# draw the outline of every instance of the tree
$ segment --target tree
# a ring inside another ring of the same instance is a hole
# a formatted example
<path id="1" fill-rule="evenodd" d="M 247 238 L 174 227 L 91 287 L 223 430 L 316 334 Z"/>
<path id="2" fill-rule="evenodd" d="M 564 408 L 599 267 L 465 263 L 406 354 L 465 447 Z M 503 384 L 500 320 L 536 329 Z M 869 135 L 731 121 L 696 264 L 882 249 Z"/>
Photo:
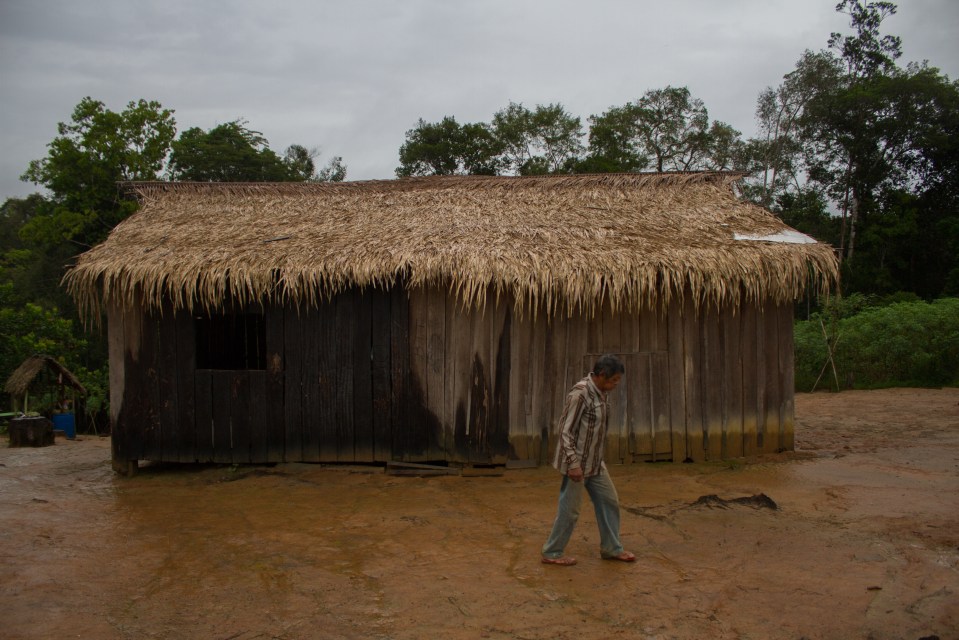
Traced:
<path id="1" fill-rule="evenodd" d="M 294 161 L 292 169 L 270 149 L 267 141 L 260 132 L 250 130 L 242 120 L 236 120 L 214 127 L 208 131 L 195 127 L 185 130 L 172 145 L 169 172 L 172 179 L 183 181 L 251 182 L 274 181 L 290 181 L 302 178 L 300 172 L 311 167 L 294 164 L 302 159 L 298 150 L 293 151 Z"/>
<path id="2" fill-rule="evenodd" d="M 347 168 L 342 161 L 342 157 L 338 156 L 333 156 L 325 167 L 320 170 L 313 179 L 313 181 L 324 182 L 340 182 L 346 179 L 347 172 Z"/>
<path id="3" fill-rule="evenodd" d="M 347 168 L 342 162 L 342 157 L 336 155 L 318 172 L 315 165 L 315 159 L 318 154 L 316 149 L 307 149 L 301 145 L 295 144 L 288 147 L 284 153 L 282 161 L 286 166 L 290 178 L 295 181 L 326 182 L 337 182 L 345 180 Z"/>
<path id="4" fill-rule="evenodd" d="M 621 171 L 633 171 L 651 167 L 658 171 L 680 171 L 729 169 L 742 167 L 743 143 L 739 133 L 728 124 L 716 121 L 710 124 L 707 110 L 702 100 L 692 97 L 687 87 L 670 87 L 647 91 L 638 101 L 619 107 L 613 107 L 601 115 L 591 117 L 590 155 L 594 163 Z"/>
<path id="5" fill-rule="evenodd" d="M 881 20 L 880 9 L 892 12 L 884 3 L 875 3 L 883 6 L 863 15 L 854 12 L 853 26 L 861 30 L 856 37 L 846 37 L 842 46 L 848 73 L 836 87 L 818 94 L 807 106 L 802 119 L 809 176 L 811 180 L 824 186 L 842 212 L 843 228 L 840 245 L 844 258 L 851 263 L 855 259 L 862 231 L 882 216 L 883 207 L 900 199 L 890 196 L 895 191 L 912 192 L 923 189 L 922 180 L 930 178 L 934 153 L 931 149 L 943 129 L 948 130 L 956 116 L 954 106 L 956 85 L 940 75 L 937 69 L 912 64 L 906 69 L 896 68 L 893 61 L 898 57 L 898 38 L 880 37 L 874 32 Z"/>
<path id="6" fill-rule="evenodd" d="M 631 172 L 643 170 L 650 165 L 650 159 L 637 137 L 635 124 L 640 116 L 638 107 L 631 102 L 621 107 L 612 107 L 601 116 L 590 116 L 589 155 L 580 166 L 582 172 Z"/>
<path id="7" fill-rule="evenodd" d="M 22 179 L 47 187 L 51 195 L 41 211 L 20 232 L 38 244 L 50 246 L 66 241 L 82 248 L 90 247 L 102 240 L 111 229 L 134 210 L 135 204 L 118 197 L 117 183 L 134 180 L 155 180 L 162 169 L 176 131 L 173 111 L 162 108 L 158 102 L 141 100 L 128 103 L 127 108 L 119 113 L 108 110 L 103 103 L 87 96 L 75 107 L 71 123 L 58 123 L 58 136 L 50 143 L 47 158 L 31 161 Z"/>
<path id="8" fill-rule="evenodd" d="M 285 150 L 282 162 L 286 166 L 288 175 L 299 181 L 310 181 L 316 179 L 316 169 L 314 159 L 318 153 L 315 149 L 309 150 L 301 145 L 293 144 Z"/>
<path id="9" fill-rule="evenodd" d="M 784 82 L 775 88 L 768 87 L 761 92 L 757 102 L 756 117 L 759 128 L 759 136 L 748 141 L 745 151 L 752 176 L 746 183 L 744 190 L 747 196 L 764 206 L 769 207 L 789 190 L 800 190 L 804 188 L 803 144 L 800 123 L 807 104 L 820 92 L 837 84 L 842 73 L 838 59 L 828 52 L 815 53 L 807 50 L 797 63 L 794 70 L 784 76 Z"/>
<path id="10" fill-rule="evenodd" d="M 508 106 L 494 114 L 491 125 L 493 135 L 501 148 L 502 165 L 506 170 L 519 175 L 548 174 L 562 170 L 576 160 L 583 148 L 582 141 L 583 133 L 580 118 L 569 115 L 561 104 L 538 105 L 532 111 L 518 103 L 511 102 Z"/>
<path id="11" fill-rule="evenodd" d="M 816 199 L 828 200 L 828 208 L 839 213 L 835 241 L 842 259 L 844 287 L 849 291 L 889 293 L 903 288 L 930 297 L 951 289 L 951 282 L 959 283 L 959 243 L 956 232 L 959 227 L 959 157 L 959 86 L 926 64 L 897 67 L 901 52 L 900 38 L 881 34 L 882 22 L 897 11 L 893 3 L 844 0 L 835 9 L 849 16 L 852 34 L 833 33 L 828 40 L 829 50 L 806 52 L 779 87 L 763 91 L 756 106 L 761 135 L 747 144 L 754 177 L 746 187 L 746 194 L 792 221 L 805 220 L 817 208 Z M 821 232 L 832 229 L 816 214 Z"/>
<path id="12" fill-rule="evenodd" d="M 488 125 L 482 123 L 458 124 L 454 117 L 446 116 L 439 122 L 431 124 L 419 118 L 416 127 L 407 131 L 406 140 L 399 150 L 400 166 L 395 170 L 398 177 L 437 175 L 496 175 L 500 166 L 499 154 L 502 148 Z"/>

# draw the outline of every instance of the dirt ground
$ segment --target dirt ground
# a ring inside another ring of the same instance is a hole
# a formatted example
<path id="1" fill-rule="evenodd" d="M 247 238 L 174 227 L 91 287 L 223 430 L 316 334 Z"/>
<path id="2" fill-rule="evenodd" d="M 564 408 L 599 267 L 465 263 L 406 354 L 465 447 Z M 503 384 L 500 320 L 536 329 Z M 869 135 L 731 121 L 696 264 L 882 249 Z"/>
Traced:
<path id="1" fill-rule="evenodd" d="M 0 638 L 204 639 L 305 638 L 557 638 L 882 639 L 959 638 L 959 389 L 897 390 L 797 396 L 797 452 L 755 459 L 706 464 L 640 464 L 610 467 L 623 505 L 622 539 L 639 560 L 631 565 L 600 560 L 593 512 L 586 508 L 569 549 L 581 562 L 570 568 L 541 565 L 538 553 L 554 515 L 559 476 L 551 469 L 510 470 L 498 477 L 392 477 L 378 469 L 295 464 L 269 467 L 152 467 L 129 479 L 112 475 L 109 439 L 89 436 L 39 449 L 0 449 Z M 707 495 L 730 499 L 766 494 L 779 509 L 757 504 L 694 502 Z"/>

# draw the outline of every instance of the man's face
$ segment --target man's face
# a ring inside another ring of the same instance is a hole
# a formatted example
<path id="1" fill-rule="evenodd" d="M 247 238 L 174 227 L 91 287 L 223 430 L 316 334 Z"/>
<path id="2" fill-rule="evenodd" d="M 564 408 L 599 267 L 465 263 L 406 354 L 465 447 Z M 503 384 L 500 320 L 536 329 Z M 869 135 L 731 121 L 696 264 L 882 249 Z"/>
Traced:
<path id="1" fill-rule="evenodd" d="M 615 389 L 622 379 L 623 375 L 618 373 L 610 377 L 607 377 L 603 375 L 594 375 L 593 382 L 600 391 L 607 393 Z"/>

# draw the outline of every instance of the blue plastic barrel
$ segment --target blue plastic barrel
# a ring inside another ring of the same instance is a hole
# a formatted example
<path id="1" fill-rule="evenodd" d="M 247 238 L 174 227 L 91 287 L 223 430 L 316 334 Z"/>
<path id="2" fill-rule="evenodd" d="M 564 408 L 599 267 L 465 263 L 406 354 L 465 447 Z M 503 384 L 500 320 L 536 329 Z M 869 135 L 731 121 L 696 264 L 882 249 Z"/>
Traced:
<path id="1" fill-rule="evenodd" d="M 53 415 L 53 429 L 63 431 L 68 439 L 75 439 L 76 434 L 75 417 L 73 413 L 62 413 Z"/>

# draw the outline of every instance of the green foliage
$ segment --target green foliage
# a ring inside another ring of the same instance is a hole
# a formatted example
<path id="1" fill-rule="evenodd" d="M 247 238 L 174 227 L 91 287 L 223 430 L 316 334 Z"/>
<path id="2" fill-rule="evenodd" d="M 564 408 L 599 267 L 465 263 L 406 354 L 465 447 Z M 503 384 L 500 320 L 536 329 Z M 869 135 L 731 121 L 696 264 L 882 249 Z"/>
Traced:
<path id="1" fill-rule="evenodd" d="M 849 17 L 850 33 L 832 33 L 826 51 L 805 52 L 780 86 L 762 91 L 756 108 L 760 134 L 745 145 L 748 165 L 753 174 L 744 187 L 744 195 L 780 214 L 786 222 L 836 247 L 842 263 L 842 290 L 886 295 L 899 290 L 913 291 L 926 300 L 959 292 L 959 140 L 959 85 L 925 63 L 898 67 L 902 46 L 898 37 L 881 33 L 885 20 L 897 13 L 895 4 L 883 1 L 841 0 L 835 9 Z"/>
<path id="2" fill-rule="evenodd" d="M 623 171 L 633 171 L 649 167 L 658 171 L 722 170 L 743 167 L 744 149 L 739 132 L 726 123 L 715 121 L 710 124 L 707 110 L 702 100 L 693 97 L 687 87 L 669 87 L 648 91 L 634 103 L 612 108 L 600 115 L 591 117 L 590 154 L 600 165 L 605 164 Z"/>
<path id="3" fill-rule="evenodd" d="M 57 309 L 47 309 L 35 304 L 28 303 L 18 307 L 3 306 L 0 310 L 0 380 L 5 381 L 19 365 L 29 357 L 36 354 L 52 355 L 76 375 L 87 391 L 83 404 L 84 409 L 90 419 L 108 409 L 109 401 L 108 370 L 103 353 L 96 353 L 100 343 L 84 338 L 74 322 L 61 316 Z M 30 404 L 30 410 L 45 413 L 53 410 L 56 398 L 52 389 L 48 389 L 46 394 L 34 397 Z M 9 296 L 11 285 L 0 285 L 0 301 L 5 303 Z M 99 425 L 102 430 L 107 425 Z"/>
<path id="4" fill-rule="evenodd" d="M 123 112 L 108 111 L 103 103 L 87 97 L 78 104 L 69 123 L 58 123 L 58 134 L 50 144 L 47 158 L 32 161 L 22 178 L 47 188 L 52 195 L 22 228 L 19 235 L 37 246 L 52 247 L 66 242 L 83 247 L 91 247 L 104 239 L 109 230 L 135 210 L 135 204 L 120 198 L 117 183 L 132 180 L 152 180 L 157 178 L 163 166 L 176 131 L 172 110 L 163 109 L 158 102 L 141 100 L 129 103 Z"/>
<path id="5" fill-rule="evenodd" d="M 536 105 L 533 110 L 513 101 L 505 108 L 495 113 L 490 123 L 473 123 L 461 125 L 451 115 L 434 124 L 419 120 L 416 127 L 408 131 L 399 152 L 401 165 L 396 170 L 397 176 L 501 174 L 529 175 L 563 173 L 633 172 L 651 167 L 665 171 L 742 169 L 746 164 L 746 149 L 739 132 L 726 123 L 709 120 L 703 102 L 692 97 L 686 88 L 667 87 L 660 90 L 649 91 L 637 101 L 590 117 L 589 148 L 584 148 L 582 141 L 584 134 L 580 118 L 569 115 L 561 104 Z"/>
<path id="6" fill-rule="evenodd" d="M 808 321 L 795 323 L 796 390 L 809 391 L 827 363 L 828 354 L 824 329 L 834 347 L 834 360 L 840 385 L 858 388 L 875 388 L 899 386 L 938 386 L 959 384 L 959 298 L 943 298 L 930 303 L 919 301 L 894 301 L 911 298 L 908 294 L 899 294 L 883 299 L 866 296 L 849 296 Z M 836 387 L 831 368 L 826 368 L 818 388 Z"/>
<path id="7" fill-rule="evenodd" d="M 438 123 L 428 123 L 420 119 L 415 128 L 406 132 L 406 139 L 399 152 L 401 165 L 395 170 L 398 177 L 437 175 L 494 175 L 498 173 L 501 163 L 499 157 L 502 147 L 487 124 L 479 123 L 459 124 L 454 117 L 448 116 Z"/>
<path id="8" fill-rule="evenodd" d="M 537 105 L 533 111 L 520 104 L 511 102 L 506 108 L 497 112 L 492 118 L 492 133 L 501 151 L 501 165 L 507 170 L 519 175 L 530 175 L 556 173 L 574 161 L 583 149 L 581 141 L 583 134 L 580 118 L 568 115 L 561 104 Z"/>
<path id="9" fill-rule="evenodd" d="M 209 181 L 232 182 L 281 181 L 304 180 L 303 173 L 312 176 L 314 167 L 309 153 L 301 147 L 288 152 L 287 164 L 269 148 L 267 140 L 258 132 L 247 128 L 244 122 L 237 120 L 213 127 L 208 132 L 196 127 L 185 130 L 172 145 L 169 171 L 173 180 L 205 182 Z"/>

